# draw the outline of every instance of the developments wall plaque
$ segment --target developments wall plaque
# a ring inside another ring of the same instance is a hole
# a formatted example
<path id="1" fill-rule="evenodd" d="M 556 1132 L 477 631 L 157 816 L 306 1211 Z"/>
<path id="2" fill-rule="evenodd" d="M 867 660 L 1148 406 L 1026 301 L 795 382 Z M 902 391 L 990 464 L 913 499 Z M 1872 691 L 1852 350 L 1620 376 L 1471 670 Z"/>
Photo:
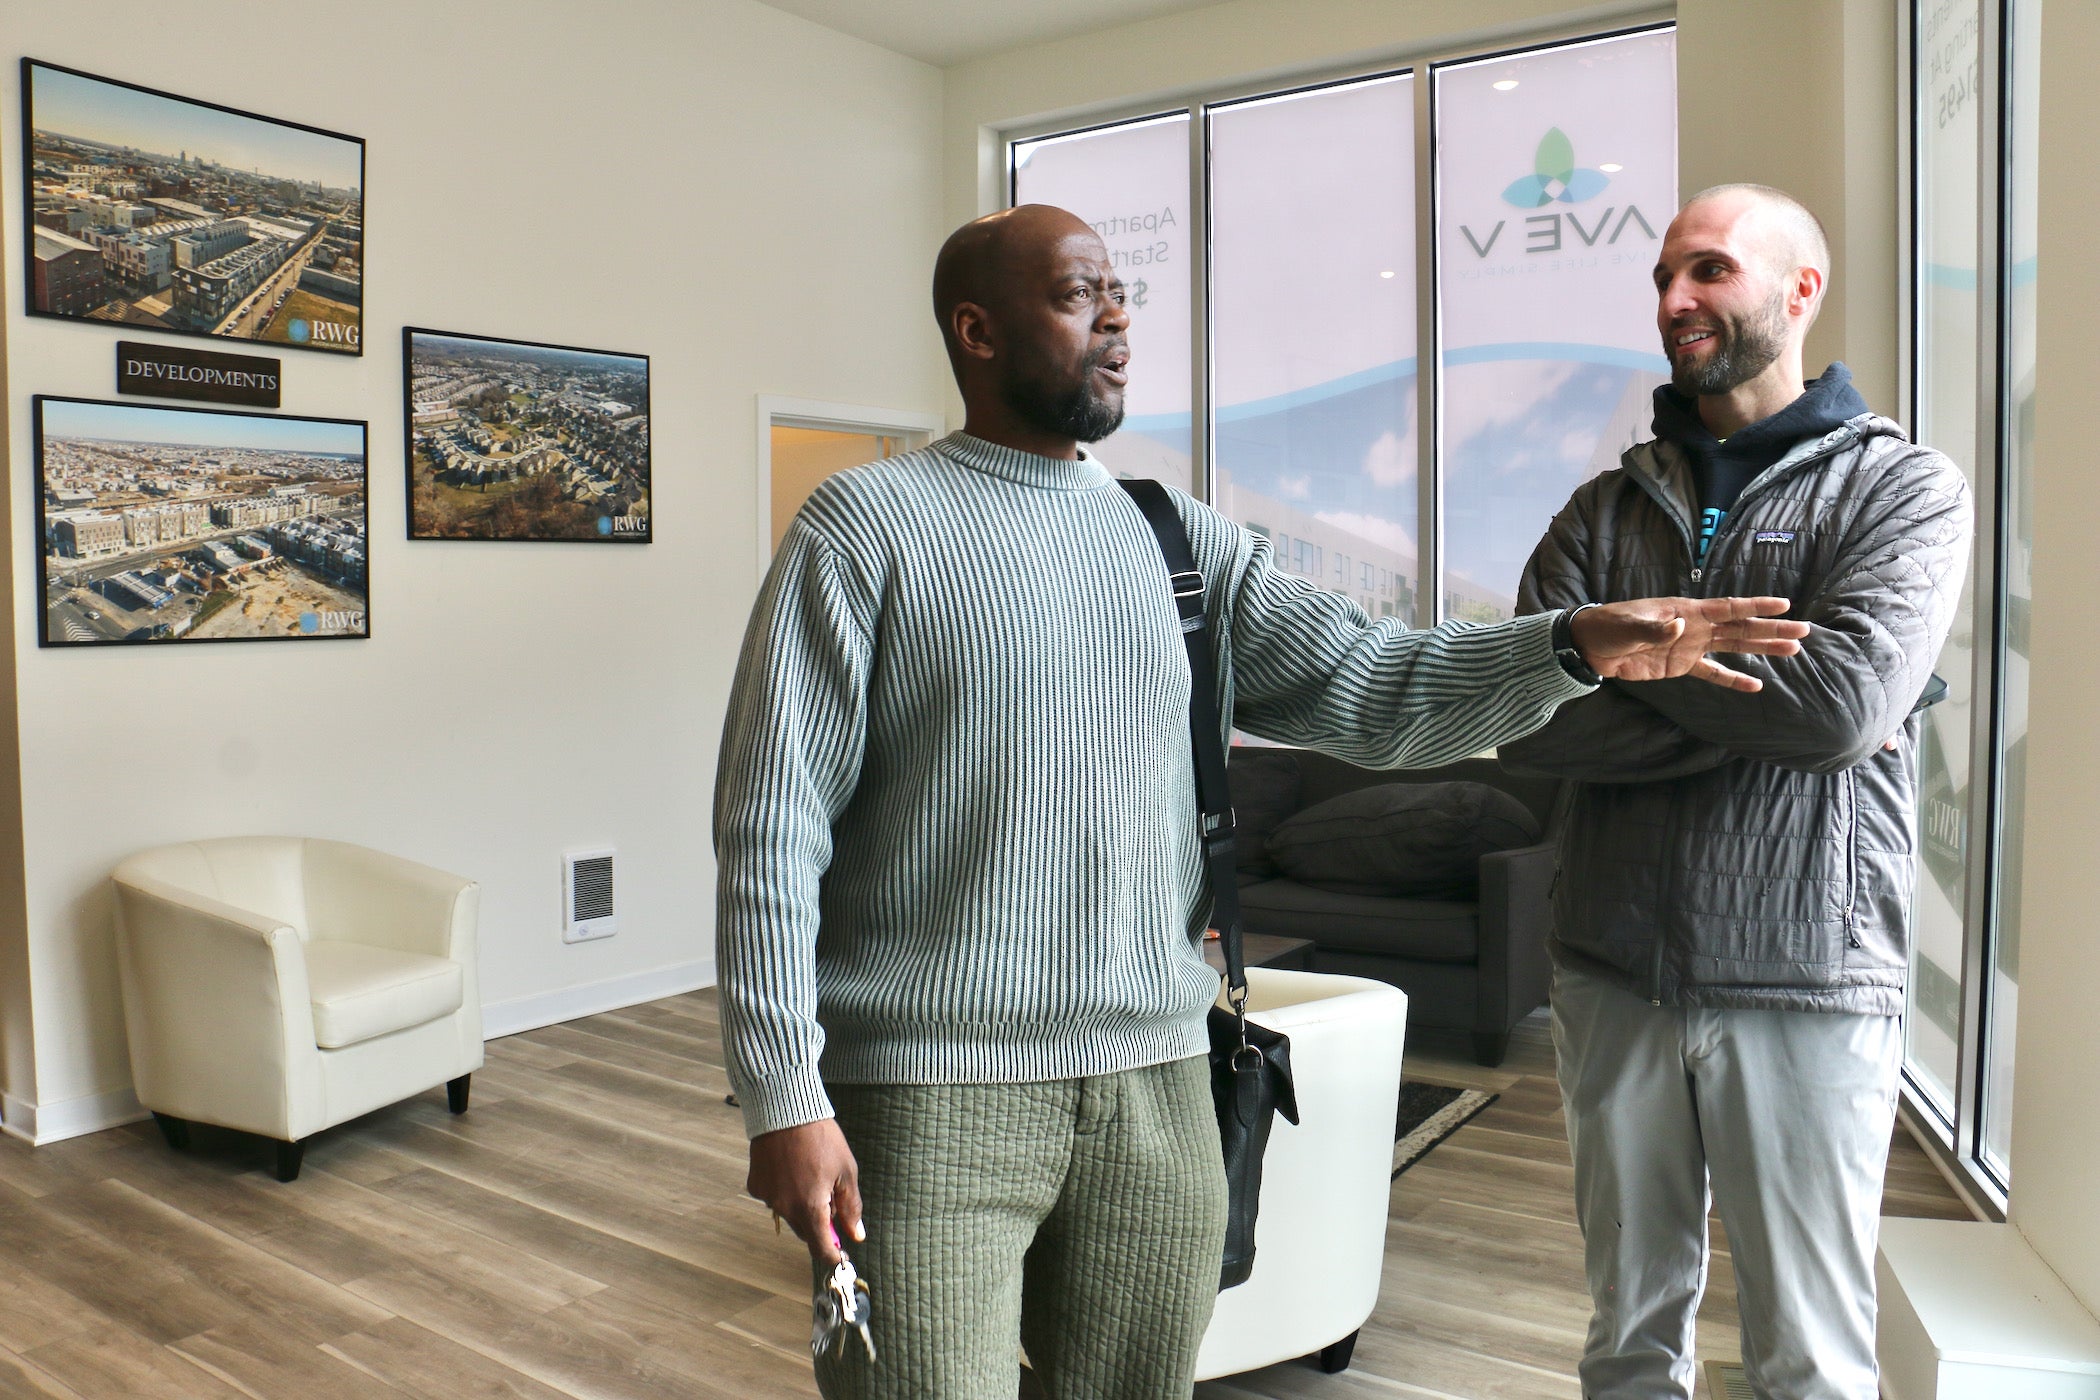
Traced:
<path id="1" fill-rule="evenodd" d="M 281 360 L 228 354 L 165 345 L 120 341 L 117 346 L 117 388 L 119 392 L 275 409 L 280 406 Z"/>

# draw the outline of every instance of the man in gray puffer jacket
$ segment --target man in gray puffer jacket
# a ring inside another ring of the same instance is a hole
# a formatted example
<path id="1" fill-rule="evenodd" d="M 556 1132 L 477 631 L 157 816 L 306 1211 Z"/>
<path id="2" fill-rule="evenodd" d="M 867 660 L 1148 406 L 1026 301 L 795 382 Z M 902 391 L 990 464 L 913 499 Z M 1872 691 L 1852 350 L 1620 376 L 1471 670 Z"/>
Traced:
<path id="1" fill-rule="evenodd" d="M 1656 392 L 1656 435 L 1575 493 L 1529 561 L 1519 594 L 1521 613 L 1672 593 L 1786 595 L 1812 631 L 1784 667 L 1748 657 L 1741 669 L 1765 682 L 1757 695 L 1677 682 L 1602 689 L 1565 705 L 1545 728 L 1500 750 L 1506 767 L 1574 779 L 1555 890 L 1553 1023 L 1595 1310 L 1580 1373 L 1590 1400 L 1656 1400 L 1693 1394 L 1693 1320 L 1705 1280 L 1709 1183 L 1733 1248 L 1747 1377 L 1766 1400 L 1872 1400 L 1876 1396 L 1874 1254 L 1882 1179 L 1896 1099 L 1915 858 L 1918 704 L 1953 619 L 1970 546 L 1971 506 L 1960 470 L 1867 409 L 1839 363 L 1804 388 L 1801 345 L 1822 299 L 1831 259 L 1819 224 L 1798 202 L 1761 186 L 1722 186 L 1693 197 L 1669 228 L 1657 268 L 1658 320 L 1674 381 Z"/>

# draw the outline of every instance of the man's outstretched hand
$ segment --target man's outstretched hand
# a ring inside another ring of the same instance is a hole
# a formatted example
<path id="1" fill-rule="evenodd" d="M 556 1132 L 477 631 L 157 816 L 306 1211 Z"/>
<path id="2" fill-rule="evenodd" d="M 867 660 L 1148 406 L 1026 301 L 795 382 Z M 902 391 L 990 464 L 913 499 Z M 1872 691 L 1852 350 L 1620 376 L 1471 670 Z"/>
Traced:
<path id="1" fill-rule="evenodd" d="M 857 1241 L 864 1239 L 856 1162 L 835 1119 L 828 1118 L 757 1136 L 751 1142 L 747 1192 L 765 1203 L 808 1246 L 814 1259 L 827 1268 L 842 1260 L 841 1236 Z"/>
<path id="2" fill-rule="evenodd" d="M 1707 654 L 1716 652 L 1782 656 L 1795 654 L 1810 628 L 1806 622 L 1779 620 L 1791 605 L 1788 599 L 1773 597 L 1699 599 L 1676 597 L 1637 600 L 1584 608 L 1570 619 L 1573 638 L 1586 663 L 1601 676 L 1626 681 L 1650 681 L 1685 675 L 1740 691 L 1754 692 L 1762 688 L 1762 681 L 1720 665 Z"/>

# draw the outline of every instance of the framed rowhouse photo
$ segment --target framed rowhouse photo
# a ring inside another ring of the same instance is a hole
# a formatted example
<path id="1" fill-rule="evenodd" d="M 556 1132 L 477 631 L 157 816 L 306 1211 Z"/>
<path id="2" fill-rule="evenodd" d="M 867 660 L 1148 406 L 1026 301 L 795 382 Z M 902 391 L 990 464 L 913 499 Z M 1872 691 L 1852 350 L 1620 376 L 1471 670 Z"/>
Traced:
<path id="1" fill-rule="evenodd" d="M 551 541 L 642 545 L 652 538 L 649 367 L 648 356 L 405 327 L 404 332 L 404 412 L 409 538 L 423 540 Z"/>
<path id="2" fill-rule="evenodd" d="M 25 245 L 29 314 L 352 355 L 362 354 L 364 141 L 356 138 L 24 58 L 22 64 Z"/>
<path id="3" fill-rule="evenodd" d="M 41 395 L 32 398 L 36 475 L 40 645 L 54 647 L 230 641 L 335 639 L 370 636 L 367 596 L 368 497 L 367 424 L 361 421 L 155 406 Z"/>

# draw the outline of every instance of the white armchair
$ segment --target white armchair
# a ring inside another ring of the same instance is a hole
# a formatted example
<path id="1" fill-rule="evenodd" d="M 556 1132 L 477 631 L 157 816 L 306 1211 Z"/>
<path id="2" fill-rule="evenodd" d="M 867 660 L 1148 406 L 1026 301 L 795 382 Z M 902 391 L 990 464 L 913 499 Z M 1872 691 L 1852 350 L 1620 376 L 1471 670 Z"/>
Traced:
<path id="1" fill-rule="evenodd" d="M 119 965 L 135 1090 L 175 1149 L 183 1149 L 193 1120 L 258 1134 L 276 1141 L 278 1179 L 296 1179 L 306 1138 L 328 1127 L 445 1083 L 452 1112 L 466 1111 L 471 1074 L 484 1063 L 475 951 L 479 885 L 407 860 L 341 842 L 291 837 L 238 837 L 159 847 L 131 856 L 114 873 Z"/>
<path id="2" fill-rule="evenodd" d="M 1355 977 L 1249 968 L 1249 1018 L 1289 1036 L 1299 1125 L 1277 1119 L 1265 1154 L 1253 1273 L 1246 1283 L 1221 1293 L 1199 1353 L 1197 1379 L 1209 1379 L 1316 1354 L 1324 1371 L 1345 1370 L 1358 1332 L 1376 1306 L 1385 1252 L 1393 1148 L 1407 1009 L 1406 994 L 1383 982 Z"/>

